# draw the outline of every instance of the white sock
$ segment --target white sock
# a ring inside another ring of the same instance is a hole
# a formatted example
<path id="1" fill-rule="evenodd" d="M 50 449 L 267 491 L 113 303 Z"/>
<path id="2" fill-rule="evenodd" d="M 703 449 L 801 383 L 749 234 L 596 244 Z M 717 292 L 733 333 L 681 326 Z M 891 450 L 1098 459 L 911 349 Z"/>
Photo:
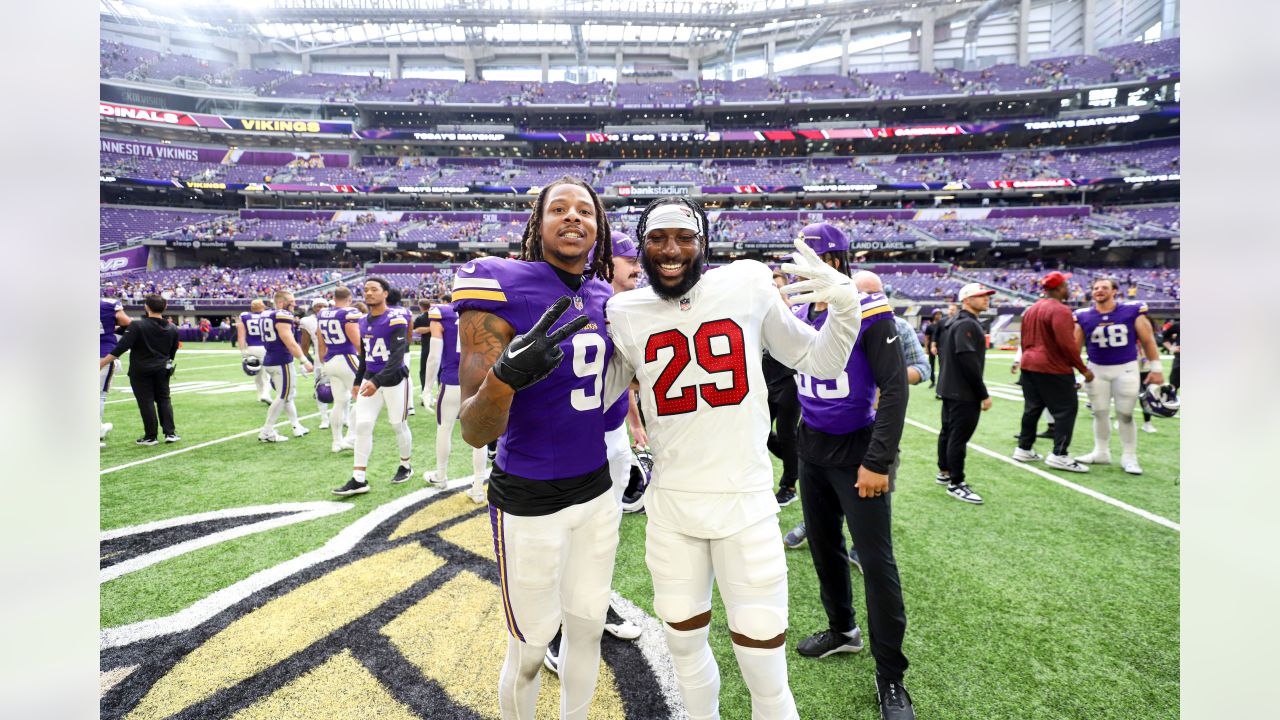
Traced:
<path id="1" fill-rule="evenodd" d="M 585 720 L 596 688 L 600 662 L 600 643 L 603 632 L 604 617 L 592 620 L 565 613 L 563 617 L 563 632 L 559 660 L 559 676 L 562 684 L 561 697 L 561 720 Z"/>
<path id="2" fill-rule="evenodd" d="M 665 634 L 677 680 L 689 720 L 715 720 L 719 719 L 718 700 L 720 688 L 720 677 L 717 664 L 708 642 L 710 626 L 688 631 L 676 630 L 664 623 Z"/>
<path id="3" fill-rule="evenodd" d="M 752 720 L 799 720 L 794 700 L 788 684 L 785 646 L 768 649 L 743 647 L 734 643 L 733 647 L 741 672 L 750 692 L 752 701 Z"/>
<path id="4" fill-rule="evenodd" d="M 298 415 L 295 402 L 291 399 L 285 401 L 284 410 L 287 417 L 292 426 L 296 427 L 300 424 L 298 419 Z"/>
<path id="5" fill-rule="evenodd" d="M 401 458 L 410 458 L 412 455 L 412 433 L 406 421 L 393 425 Z M 409 466 L 408 460 L 402 460 L 402 465 Z"/>
<path id="6" fill-rule="evenodd" d="M 353 478 L 358 482 L 362 483 L 366 482 L 366 470 L 353 470 Z"/>
<path id="7" fill-rule="evenodd" d="M 529 645 L 508 634 L 508 648 L 499 679 L 499 696 L 500 714 L 503 720 L 535 720 L 535 712 L 543 660 L 547 649 L 547 645 Z"/>
<path id="8" fill-rule="evenodd" d="M 485 447 L 473 449 L 473 487 L 480 487 L 483 483 L 486 477 L 485 473 L 486 467 L 487 451 Z"/>

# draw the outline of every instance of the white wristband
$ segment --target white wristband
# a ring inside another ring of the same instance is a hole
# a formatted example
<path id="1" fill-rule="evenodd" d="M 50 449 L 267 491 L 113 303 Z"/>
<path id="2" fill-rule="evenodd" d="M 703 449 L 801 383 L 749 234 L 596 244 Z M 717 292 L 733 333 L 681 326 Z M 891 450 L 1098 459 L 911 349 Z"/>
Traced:
<path id="1" fill-rule="evenodd" d="M 1148 373 L 1159 373 L 1163 375 L 1163 370 L 1161 362 L 1158 360 L 1154 361 L 1148 361 Z"/>

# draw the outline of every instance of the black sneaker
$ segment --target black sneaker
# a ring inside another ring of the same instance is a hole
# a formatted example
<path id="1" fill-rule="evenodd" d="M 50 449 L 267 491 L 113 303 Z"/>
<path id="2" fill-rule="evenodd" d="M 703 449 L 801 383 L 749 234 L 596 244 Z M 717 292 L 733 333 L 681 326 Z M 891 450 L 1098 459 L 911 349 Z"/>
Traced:
<path id="1" fill-rule="evenodd" d="M 625 640 L 632 640 L 638 637 L 642 632 L 642 628 L 623 617 L 616 611 L 611 603 L 607 609 L 606 618 L 604 629 L 613 636 Z"/>
<path id="2" fill-rule="evenodd" d="M 900 681 L 885 681 L 877 673 L 877 693 L 881 716 L 882 720 L 914 720 L 916 716 L 914 712 L 913 705 L 908 692 Z"/>
<path id="3" fill-rule="evenodd" d="M 331 490 L 332 494 L 342 496 L 347 496 L 366 493 L 370 490 L 367 482 L 361 482 L 351 478 L 342 487 Z"/>
<path id="4" fill-rule="evenodd" d="M 400 465 L 392 479 L 390 481 L 391 484 L 400 484 L 405 482 L 411 478 L 413 474 L 412 468 Z"/>
<path id="5" fill-rule="evenodd" d="M 779 506 L 786 506 L 794 502 L 797 498 L 797 494 L 794 489 L 786 487 L 781 487 L 774 496 Z"/>
<path id="6" fill-rule="evenodd" d="M 1054 437 L 1055 427 L 1052 423 L 1047 426 L 1046 430 L 1042 432 L 1037 434 L 1036 437 L 1041 438 L 1053 439 Z"/>
<path id="7" fill-rule="evenodd" d="M 962 482 L 958 484 L 950 485 L 947 491 L 949 495 L 963 502 L 978 505 L 984 504 L 982 498 L 969 487 L 966 483 Z"/>
<path id="8" fill-rule="evenodd" d="M 182 439 L 178 435 L 174 434 L 170 434 L 165 436 L 164 443 L 175 443 L 180 441 Z"/>
<path id="9" fill-rule="evenodd" d="M 141 446 L 155 446 L 159 444 L 158 440 L 154 438 L 148 438 L 144 437 L 136 440 L 134 444 Z"/>
<path id="10" fill-rule="evenodd" d="M 855 626 L 852 638 L 842 632 L 828 630 L 817 633 L 800 641 L 797 646 L 797 652 L 803 656 L 813 658 L 823 658 L 840 652 L 855 653 L 860 652 L 864 647 L 859 627 Z"/>
<path id="11" fill-rule="evenodd" d="M 950 485 L 950 477 L 949 473 L 944 473 L 940 472 L 936 474 L 935 479 L 936 483 L 940 485 Z"/>
<path id="12" fill-rule="evenodd" d="M 559 655 L 562 631 L 558 629 L 556 634 L 549 645 L 545 655 L 543 664 L 549 671 L 558 676 Z"/>

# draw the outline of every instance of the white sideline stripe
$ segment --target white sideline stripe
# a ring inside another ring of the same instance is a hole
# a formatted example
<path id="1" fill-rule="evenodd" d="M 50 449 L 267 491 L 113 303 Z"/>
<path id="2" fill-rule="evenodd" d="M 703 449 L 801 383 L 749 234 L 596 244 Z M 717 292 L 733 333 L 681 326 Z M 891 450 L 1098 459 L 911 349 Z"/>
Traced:
<path id="1" fill-rule="evenodd" d="M 118 466 L 105 469 L 100 471 L 100 476 L 139 465 L 156 461 L 209 446 L 261 432 L 261 427 L 233 435 L 181 448 L 176 450 L 145 458 Z M 310 419 L 317 417 L 321 414 L 317 412 L 298 417 L 299 421 Z M 289 424 L 288 419 L 277 423 L 274 427 L 278 427 Z"/>
<path id="2" fill-rule="evenodd" d="M 149 524 L 150 526 L 171 527 L 206 520 L 257 514 L 267 512 L 290 511 L 289 515 L 273 518 L 220 531 L 135 557 L 100 570 L 99 577 L 100 584 L 178 556 L 232 539 L 342 512 L 352 508 L 352 504 L 337 502 L 313 502 L 239 508 L 173 519 Z M 148 526 L 137 526 L 102 534 L 102 540 L 144 532 Z"/>
<path id="3" fill-rule="evenodd" d="M 272 567 L 260 571 L 234 584 L 215 592 L 190 606 L 169 616 L 141 621 L 127 625 L 105 629 L 100 632 L 100 649 L 104 650 L 131 644 L 135 642 L 191 629 L 253 594 L 319 563 L 335 558 L 349 551 L 378 525 L 410 505 L 440 492 L 438 488 L 426 487 L 380 506 L 346 527 L 321 547 Z M 468 476 L 447 483 L 449 489 L 470 485 L 473 476 Z"/>
<path id="4" fill-rule="evenodd" d="M 1070 489 L 1081 493 L 1174 530 L 1180 533 L 1180 524 L 1163 517 L 1111 497 L 1090 488 L 1082 486 L 1059 477 L 1035 466 L 1017 461 L 1006 455 L 1001 454 L 970 442 L 966 446 L 981 453 L 1034 474 Z M 940 434 L 939 430 L 911 419 L 907 418 L 906 423 L 934 434 Z"/>

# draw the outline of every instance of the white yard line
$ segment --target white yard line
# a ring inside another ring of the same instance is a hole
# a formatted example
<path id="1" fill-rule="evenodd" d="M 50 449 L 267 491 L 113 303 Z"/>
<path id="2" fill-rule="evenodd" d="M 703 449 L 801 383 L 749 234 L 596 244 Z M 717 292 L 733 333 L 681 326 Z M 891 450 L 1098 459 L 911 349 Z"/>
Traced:
<path id="1" fill-rule="evenodd" d="M 121 470 L 140 465 L 164 459 L 205 447 L 244 437 L 261 432 L 261 427 L 233 435 L 188 446 L 179 449 L 109 468 L 99 471 L 101 476 Z M 301 421 L 318 417 L 321 413 L 314 413 L 297 418 Z M 290 424 L 287 419 L 274 425 L 278 427 Z"/>
<path id="2" fill-rule="evenodd" d="M 1080 493 L 1174 530 L 1180 532 L 1180 524 L 1163 517 L 1111 497 L 1097 491 L 1066 480 L 1031 464 L 1019 462 L 1007 455 L 996 452 L 970 442 L 967 446 L 981 453 Z M 940 434 L 939 430 L 911 419 L 906 418 L 907 424 L 934 434 Z"/>

